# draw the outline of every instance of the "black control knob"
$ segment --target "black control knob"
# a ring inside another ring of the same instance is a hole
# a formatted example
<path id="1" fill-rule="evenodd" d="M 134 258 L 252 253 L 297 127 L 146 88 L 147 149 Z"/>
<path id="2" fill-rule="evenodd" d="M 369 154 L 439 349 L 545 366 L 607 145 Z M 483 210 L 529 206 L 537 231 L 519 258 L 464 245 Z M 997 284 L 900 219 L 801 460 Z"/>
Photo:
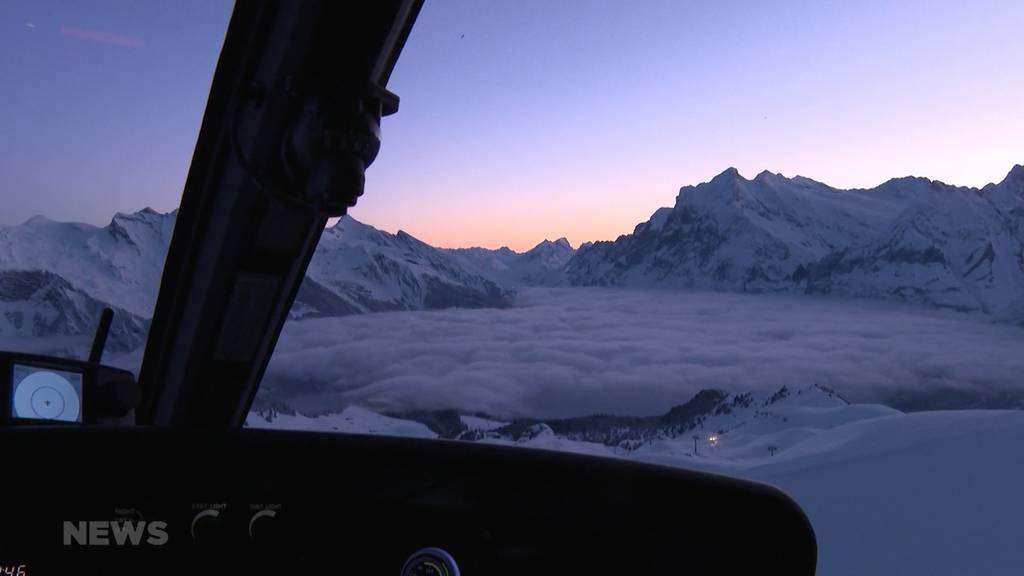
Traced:
<path id="1" fill-rule="evenodd" d="M 225 535 L 225 531 L 221 517 L 221 510 L 209 508 L 196 512 L 192 520 L 190 530 L 193 541 L 199 545 L 207 546 L 219 544 L 223 542 Z"/>
<path id="2" fill-rule="evenodd" d="M 252 541 L 258 543 L 267 543 L 279 541 L 278 511 L 273 509 L 263 509 L 253 513 L 249 520 L 248 529 L 249 536 Z"/>
<path id="3" fill-rule="evenodd" d="M 459 569 L 453 557 L 445 551 L 439 548 L 424 548 L 413 554 L 406 562 L 403 567 L 402 576 L 459 576 Z"/>

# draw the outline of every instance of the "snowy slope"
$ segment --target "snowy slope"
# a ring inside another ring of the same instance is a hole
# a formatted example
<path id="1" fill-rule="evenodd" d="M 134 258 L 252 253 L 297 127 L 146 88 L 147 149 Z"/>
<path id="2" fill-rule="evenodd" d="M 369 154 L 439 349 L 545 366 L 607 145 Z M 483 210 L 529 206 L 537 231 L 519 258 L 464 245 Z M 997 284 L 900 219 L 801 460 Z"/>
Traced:
<path id="1" fill-rule="evenodd" d="M 804 390 L 800 395 L 792 394 L 764 407 L 765 398 L 750 404 L 759 407 L 752 418 L 749 409 L 704 419 L 695 456 L 692 436 L 654 440 L 630 450 L 558 436 L 547 427 L 535 436 L 517 441 L 490 437 L 487 441 L 531 447 L 628 458 L 743 477 L 780 486 L 802 506 L 812 522 L 819 542 L 819 575 L 899 574 L 924 576 L 973 574 L 992 575 L 1015 573 L 1019 568 L 1019 549 L 1024 503 L 1019 490 L 1024 483 L 1024 411 L 973 411 L 902 413 L 880 405 L 853 405 Z"/>
<path id="2" fill-rule="evenodd" d="M 510 286 L 557 286 L 566 284 L 565 267 L 576 251 L 564 237 L 553 241 L 545 240 L 526 252 L 519 253 L 505 247 L 495 250 L 480 248 L 448 249 L 448 251 L 464 266 L 480 275 L 491 279 L 500 284 Z"/>
<path id="3" fill-rule="evenodd" d="M 579 250 L 567 266 L 568 277 L 574 285 L 666 286 L 749 292 L 835 293 L 849 296 L 913 301 L 960 310 L 985 312 L 1003 319 L 1024 320 L 1024 166 L 1016 166 L 1002 182 L 979 189 L 955 187 L 922 178 L 896 178 L 870 190 L 839 190 L 803 177 L 788 178 L 765 171 L 749 181 L 730 168 L 707 183 L 681 188 L 673 208 L 661 208 L 631 233 L 611 242 L 599 242 Z"/>
<path id="4" fill-rule="evenodd" d="M 420 423 L 387 417 L 362 408 L 353 406 L 347 408 L 340 413 L 316 417 L 307 417 L 300 414 L 286 414 L 268 410 L 250 413 L 244 425 L 246 427 L 281 430 L 295 430 L 379 434 L 408 437 L 437 438 L 436 434 Z"/>
<path id="5" fill-rule="evenodd" d="M 149 324 L 148 319 L 101 301 L 78 289 L 62 277 L 54 273 L 37 270 L 0 270 L 0 335 L 7 340 L 22 340 L 29 339 L 42 341 L 43 346 L 31 346 L 26 351 L 46 353 L 63 352 L 68 348 L 65 336 L 90 335 L 95 331 L 97 320 L 104 307 L 111 306 L 115 312 L 107 347 L 112 351 L 128 351 L 144 343 Z M 72 347 L 81 348 L 83 341 Z M 14 345 L 15 350 L 23 347 Z"/>
<path id="6" fill-rule="evenodd" d="M 960 411 L 901 414 L 857 421 L 822 431 L 773 458 L 727 461 L 670 454 L 638 456 L 644 460 L 735 475 L 774 484 L 785 490 L 804 508 L 814 526 L 819 546 L 819 575 L 899 574 L 928 576 L 973 574 L 980 575 L 1014 574 L 1020 571 L 1019 547 L 1024 506 L 1019 487 L 1024 485 L 1024 413 L 1017 411 Z"/>
<path id="7" fill-rule="evenodd" d="M 714 452 L 705 455 L 728 459 L 747 459 L 769 454 L 769 445 L 778 455 L 810 435 L 812 430 L 826 429 L 861 419 L 898 414 L 896 410 L 881 405 L 851 404 L 830 389 L 817 385 L 792 388 L 783 387 L 773 392 L 750 392 L 731 394 L 715 390 L 703 390 L 685 404 L 673 407 L 663 415 L 649 417 L 626 417 L 610 415 L 596 415 L 559 419 L 523 420 L 487 427 L 471 427 L 459 435 L 460 439 L 535 443 L 535 435 L 549 432 L 562 439 L 606 445 L 612 453 L 678 451 L 692 455 L 694 450 L 693 437 L 698 436 L 698 452 Z M 717 438 L 713 445 L 708 439 Z"/>
<path id="8" fill-rule="evenodd" d="M 630 448 L 566 437 L 540 422 L 516 440 L 496 432 L 510 424 L 478 416 L 461 416 L 467 433 L 476 433 L 482 442 L 627 458 L 742 477 L 780 486 L 802 506 L 815 528 L 819 549 L 818 573 L 826 576 L 877 574 L 919 576 L 1002 575 L 1020 571 L 1019 551 L 1024 502 L 1019 490 L 1024 483 L 1024 411 L 970 411 L 902 413 L 885 406 L 849 404 L 824 388 L 809 386 L 759 396 L 743 394 L 728 396 L 700 418 L 702 424 L 683 435 L 651 439 Z M 385 417 L 351 406 L 341 414 L 314 418 L 277 416 L 271 424 L 261 415 L 250 415 L 248 425 L 433 437 L 437 435 L 419 422 Z M 699 435 L 696 455 L 694 451 L 693 432 Z M 721 406 L 733 409 L 719 412 Z"/>
<path id="9" fill-rule="evenodd" d="M 752 392 L 729 394 L 714 390 L 702 390 L 688 402 L 671 408 L 665 414 L 649 417 L 625 417 L 605 414 L 557 419 L 525 419 L 508 422 L 480 414 L 459 414 L 451 410 L 419 411 L 381 415 L 361 407 L 350 406 L 340 413 L 309 417 L 296 413 L 289 416 L 270 408 L 250 414 L 250 425 L 255 427 L 304 426 L 321 429 L 343 416 L 356 421 L 344 431 L 363 432 L 358 426 L 360 419 L 374 423 L 376 433 L 396 435 L 413 423 L 431 430 L 431 436 L 551 449 L 553 443 L 565 449 L 642 458 L 697 458 L 722 465 L 780 461 L 793 455 L 807 454 L 808 441 L 828 431 L 854 422 L 903 415 L 900 411 L 879 404 L 851 404 L 830 389 L 817 385 L 783 387 L 773 392 Z"/>

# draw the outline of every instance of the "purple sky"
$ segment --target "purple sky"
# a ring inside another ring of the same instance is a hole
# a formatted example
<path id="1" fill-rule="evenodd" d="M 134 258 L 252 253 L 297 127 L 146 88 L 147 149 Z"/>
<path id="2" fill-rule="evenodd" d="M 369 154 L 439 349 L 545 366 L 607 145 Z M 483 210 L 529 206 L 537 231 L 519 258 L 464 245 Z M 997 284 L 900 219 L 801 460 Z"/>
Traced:
<path id="1" fill-rule="evenodd" d="M 402 97 L 402 111 L 384 122 L 384 148 L 368 175 L 368 192 L 351 214 L 385 230 L 403 229 L 435 245 L 527 248 L 542 239 L 566 236 L 574 243 L 625 234 L 658 207 L 671 204 L 680 186 L 704 181 L 731 165 L 749 177 L 764 169 L 814 178 L 839 187 L 867 187 L 908 173 L 976 187 L 1002 178 L 1013 164 L 1024 162 L 1024 76 L 1020 67 L 1024 59 L 1024 4 L 1018 0 L 863 2 L 506 1 L 428 0 L 389 87 Z M 231 3 L 209 0 L 165 2 L 9 0 L 0 5 L 0 172 L 3 176 L 1 225 L 15 224 L 41 212 L 55 219 L 105 223 L 114 211 L 133 211 L 147 205 L 166 211 L 177 205 Z"/>

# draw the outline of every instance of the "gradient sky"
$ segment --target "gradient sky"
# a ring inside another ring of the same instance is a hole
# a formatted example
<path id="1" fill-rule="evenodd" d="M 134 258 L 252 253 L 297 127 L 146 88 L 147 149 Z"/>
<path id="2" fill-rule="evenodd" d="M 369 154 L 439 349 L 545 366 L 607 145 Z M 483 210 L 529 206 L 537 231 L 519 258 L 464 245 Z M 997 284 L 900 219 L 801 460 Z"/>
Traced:
<path id="1" fill-rule="evenodd" d="M 367 193 L 351 214 L 388 232 L 403 229 L 434 245 L 528 248 L 544 238 L 568 237 L 573 244 L 625 234 L 660 206 L 671 205 L 680 186 L 705 181 L 732 165 L 748 178 L 762 170 L 807 176 L 840 187 L 871 187 L 895 176 L 921 175 L 956 184 L 979 186 L 1001 179 L 1014 164 L 1024 163 L 1024 1 L 702 1 L 428 0 L 389 86 L 403 99 L 400 113 L 385 120 L 383 150 L 367 176 Z M 1 225 L 15 224 L 41 212 L 54 219 L 106 223 L 114 211 L 134 211 L 146 205 L 168 211 L 178 203 L 231 3 L 223 1 L 5 0 L 0 6 L 0 127 Z"/>

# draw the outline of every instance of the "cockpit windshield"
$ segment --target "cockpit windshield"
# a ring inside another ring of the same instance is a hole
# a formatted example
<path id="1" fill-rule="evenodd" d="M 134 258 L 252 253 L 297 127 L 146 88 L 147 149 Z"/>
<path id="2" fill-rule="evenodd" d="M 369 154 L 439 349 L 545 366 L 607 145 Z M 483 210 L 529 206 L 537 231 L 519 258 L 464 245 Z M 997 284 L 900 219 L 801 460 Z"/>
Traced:
<path id="1" fill-rule="evenodd" d="M 778 484 L 806 510 L 818 534 L 820 573 L 1008 574 L 1018 569 L 1024 464 L 1017 455 L 1024 433 L 1024 135 L 1023 5 L 1018 2 L 652 2 L 427 2 L 387 87 L 401 98 L 400 111 L 382 124 L 382 145 L 357 206 L 325 228 L 244 426 L 412 436 L 587 453 L 710 471 Z M 0 219 L 0 348 L 83 357 L 103 307 L 115 312 L 107 360 L 135 371 L 139 366 L 184 183 L 232 4 L 224 1 L 45 4 L 9 0 L 0 37 L 0 166 L 5 194 Z"/>

